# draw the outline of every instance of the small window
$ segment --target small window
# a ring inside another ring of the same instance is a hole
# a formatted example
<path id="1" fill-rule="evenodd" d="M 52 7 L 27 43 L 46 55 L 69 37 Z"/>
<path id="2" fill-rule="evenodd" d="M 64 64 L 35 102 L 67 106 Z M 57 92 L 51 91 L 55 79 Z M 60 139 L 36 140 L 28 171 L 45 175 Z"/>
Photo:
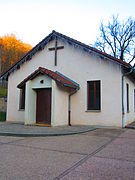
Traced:
<path id="1" fill-rule="evenodd" d="M 87 84 L 87 110 L 99 110 L 101 109 L 100 105 L 101 107 L 100 103 L 101 104 L 100 89 L 100 82 L 99 80 L 97 81 L 88 81 Z"/>
<path id="2" fill-rule="evenodd" d="M 20 104 L 19 109 L 24 110 L 25 108 L 25 84 L 20 90 Z"/>
<path id="3" fill-rule="evenodd" d="M 126 88 L 127 98 L 127 111 L 129 114 L 129 84 L 126 84 Z"/>

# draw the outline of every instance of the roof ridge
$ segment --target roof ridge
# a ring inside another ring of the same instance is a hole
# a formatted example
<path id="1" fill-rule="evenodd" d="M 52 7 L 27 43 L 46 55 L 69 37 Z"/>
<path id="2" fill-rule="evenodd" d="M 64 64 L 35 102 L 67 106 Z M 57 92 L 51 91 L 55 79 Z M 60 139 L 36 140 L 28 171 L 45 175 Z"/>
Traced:
<path id="1" fill-rule="evenodd" d="M 36 54 L 38 51 L 43 50 L 46 45 L 50 40 L 54 39 L 54 36 L 57 36 L 58 38 L 66 40 L 68 43 L 72 45 L 73 44 L 82 48 L 83 50 L 88 52 L 88 53 L 92 52 L 96 53 L 102 58 L 106 58 L 110 60 L 112 60 L 126 67 L 126 68 L 130 68 L 131 66 L 130 64 L 120 60 L 112 56 L 97 49 L 79 41 L 63 34 L 58 32 L 54 30 L 51 33 L 42 40 L 35 46 L 25 55 L 17 62 L 4 73 L 0 76 L 0 80 L 2 78 L 6 79 L 14 70 L 19 69 L 22 64 L 27 61 L 32 59 L 32 56 Z"/>

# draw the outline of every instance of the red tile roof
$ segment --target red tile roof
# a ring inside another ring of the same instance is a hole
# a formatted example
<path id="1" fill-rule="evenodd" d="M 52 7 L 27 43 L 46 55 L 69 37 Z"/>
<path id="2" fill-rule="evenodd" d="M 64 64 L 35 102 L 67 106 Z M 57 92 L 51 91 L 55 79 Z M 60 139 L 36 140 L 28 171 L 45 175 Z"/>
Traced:
<path id="1" fill-rule="evenodd" d="M 71 80 L 67 77 L 57 72 L 52 71 L 42 67 L 39 67 L 38 69 L 31 74 L 26 78 L 16 87 L 21 88 L 22 88 L 27 81 L 30 80 L 34 79 L 34 78 L 40 74 L 46 75 L 53 79 L 54 80 L 58 83 L 66 87 L 74 89 L 79 89 L 79 85 L 73 81 Z"/>

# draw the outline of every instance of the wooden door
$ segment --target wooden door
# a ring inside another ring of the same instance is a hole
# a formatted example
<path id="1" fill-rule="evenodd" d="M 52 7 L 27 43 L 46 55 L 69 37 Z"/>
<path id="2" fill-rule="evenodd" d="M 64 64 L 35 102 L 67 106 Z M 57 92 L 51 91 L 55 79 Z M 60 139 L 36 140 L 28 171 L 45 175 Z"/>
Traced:
<path id="1" fill-rule="evenodd" d="M 51 124 L 51 88 L 47 88 L 43 89 L 39 89 L 35 90 L 37 91 L 37 96 L 36 111 L 36 123 L 40 123 Z"/>

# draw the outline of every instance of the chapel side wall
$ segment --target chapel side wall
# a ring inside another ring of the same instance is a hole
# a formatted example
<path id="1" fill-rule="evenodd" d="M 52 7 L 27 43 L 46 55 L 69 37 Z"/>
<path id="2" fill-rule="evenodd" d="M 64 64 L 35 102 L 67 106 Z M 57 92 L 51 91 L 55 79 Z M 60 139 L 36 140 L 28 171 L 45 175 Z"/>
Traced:
<path id="1" fill-rule="evenodd" d="M 19 110 L 19 105 L 20 91 L 17 87 L 17 85 L 16 81 L 17 77 L 13 75 L 16 73 L 14 73 L 10 75 L 8 79 L 8 93 L 7 98 L 8 96 L 7 101 L 7 111 L 6 120 L 12 122 L 24 123 L 24 119 L 25 111 L 23 110 Z"/>
<path id="2" fill-rule="evenodd" d="M 55 83 L 55 81 L 52 82 L 52 87 L 53 91 L 52 94 L 53 102 L 52 104 L 54 109 L 53 110 L 52 117 L 52 121 L 51 125 L 54 126 L 68 125 L 68 101 L 69 93 L 62 89 L 64 88 L 59 86 Z"/>
<path id="3" fill-rule="evenodd" d="M 125 126 L 134 121 L 135 121 L 135 104 L 134 100 L 135 102 L 134 95 L 135 85 L 128 77 L 124 77 L 124 115 L 125 123 L 124 121 Z M 127 112 L 127 93 L 126 84 L 129 84 L 129 112 Z"/>

